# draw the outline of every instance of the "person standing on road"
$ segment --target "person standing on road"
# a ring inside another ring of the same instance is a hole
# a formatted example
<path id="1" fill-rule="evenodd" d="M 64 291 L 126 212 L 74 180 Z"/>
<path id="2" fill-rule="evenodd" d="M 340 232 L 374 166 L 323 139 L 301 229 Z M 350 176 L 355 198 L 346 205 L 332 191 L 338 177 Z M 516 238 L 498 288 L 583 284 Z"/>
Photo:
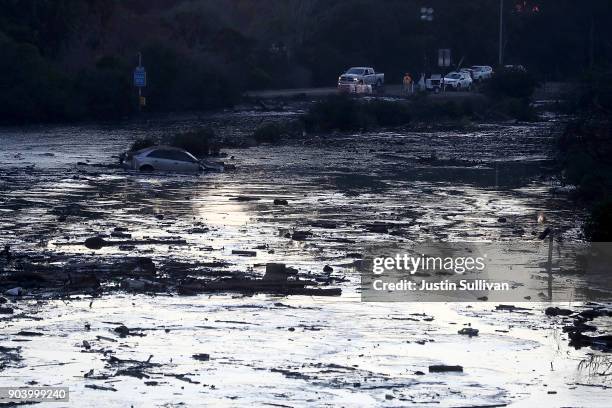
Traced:
<path id="1" fill-rule="evenodd" d="M 405 94 L 412 94 L 413 90 L 413 81 L 412 77 L 410 73 L 405 73 L 404 77 L 403 78 L 403 89 Z"/>

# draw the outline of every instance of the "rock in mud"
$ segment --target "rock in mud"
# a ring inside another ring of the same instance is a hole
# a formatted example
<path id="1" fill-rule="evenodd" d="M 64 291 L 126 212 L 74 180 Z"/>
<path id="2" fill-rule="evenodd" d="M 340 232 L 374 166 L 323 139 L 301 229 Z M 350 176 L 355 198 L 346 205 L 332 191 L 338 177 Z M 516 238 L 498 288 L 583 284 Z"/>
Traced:
<path id="1" fill-rule="evenodd" d="M 583 334 L 579 332 L 570 332 L 568 335 L 570 339 L 569 345 L 579 349 L 582 347 L 589 347 L 606 352 L 612 352 L 612 335 L 594 336 L 588 336 Z"/>
<path id="2" fill-rule="evenodd" d="M 389 230 L 389 226 L 383 223 L 375 223 L 367 226 L 366 227 L 367 231 L 374 233 L 381 233 L 386 234 Z"/>
<path id="3" fill-rule="evenodd" d="M 84 244 L 88 249 L 92 249 L 95 250 L 100 249 L 106 245 L 106 241 L 101 237 L 97 236 L 95 237 L 91 237 L 86 239 L 84 243 Z"/>
<path id="4" fill-rule="evenodd" d="M 202 361 L 209 361 L 210 359 L 210 355 L 206 353 L 197 353 L 192 356 L 195 360 Z"/>
<path id="5" fill-rule="evenodd" d="M 507 311 L 511 312 L 518 311 L 526 311 L 531 309 L 520 307 L 519 307 L 512 305 L 500 304 L 495 307 L 495 310 L 500 311 Z"/>
<path id="6" fill-rule="evenodd" d="M 574 313 L 572 310 L 560 308 L 558 307 L 547 307 L 545 310 L 545 314 L 548 316 L 569 316 L 573 314 Z"/>
<path id="7" fill-rule="evenodd" d="M 310 226 L 317 228 L 332 229 L 336 229 L 338 225 L 334 222 L 333 221 L 319 220 L 314 220 L 309 223 Z"/>
<path id="8" fill-rule="evenodd" d="M 13 308 L 7 307 L 0 307 L 0 314 L 13 314 L 14 311 Z"/>
<path id="9" fill-rule="evenodd" d="M 132 273 L 138 273 L 155 274 L 156 270 L 156 266 L 152 259 L 148 257 L 137 257 L 133 263 Z"/>
<path id="10" fill-rule="evenodd" d="M 69 275 L 69 279 L 66 285 L 67 288 L 72 289 L 96 289 L 100 287 L 100 282 L 97 276 L 91 273 L 85 274 L 73 274 Z"/>
<path id="11" fill-rule="evenodd" d="M 579 333 L 588 332 L 593 332 L 597 330 L 597 326 L 589 325 L 580 320 L 576 320 L 573 325 L 563 327 L 563 332 L 568 332 L 566 333 L 575 332 Z"/>
<path id="12" fill-rule="evenodd" d="M 5 298 L 0 296 L 0 304 L 4 304 L 8 302 L 9 301 Z"/>
<path id="13" fill-rule="evenodd" d="M 110 236 L 114 238 L 124 238 L 129 239 L 132 237 L 131 234 L 119 231 L 114 231 L 112 232 L 111 232 Z"/>
<path id="14" fill-rule="evenodd" d="M 255 257 L 257 256 L 257 252 L 256 251 L 240 250 L 232 250 L 232 254 L 235 255 L 251 257 Z"/>
<path id="15" fill-rule="evenodd" d="M 291 239 L 297 241 L 304 241 L 306 240 L 313 235 L 313 233 L 309 231 L 301 231 L 295 230 L 291 236 Z"/>
<path id="16" fill-rule="evenodd" d="M 592 320 L 598 317 L 603 317 L 605 316 L 612 317 L 612 310 L 604 309 L 586 309 L 588 310 L 584 310 L 579 313 L 580 318 L 587 320 Z"/>
<path id="17" fill-rule="evenodd" d="M 116 392 L 118 390 L 113 387 L 109 386 L 102 386 L 94 384 L 86 384 L 85 387 L 88 388 L 97 390 L 110 391 Z"/>
<path id="18" fill-rule="evenodd" d="M 288 205 L 288 201 L 285 199 L 274 199 L 273 204 L 276 205 L 286 206 Z"/>
<path id="19" fill-rule="evenodd" d="M 457 332 L 461 335 L 466 335 L 470 337 L 477 336 L 478 336 L 479 330 L 474 328 L 466 327 L 467 328 L 463 328 Z"/>
<path id="20" fill-rule="evenodd" d="M 428 368 L 430 373 L 436 373 L 455 372 L 463 372 L 463 367 L 459 365 L 430 365 Z"/>
<path id="21" fill-rule="evenodd" d="M 153 291 L 157 290 L 161 288 L 161 284 L 150 280 L 142 279 L 137 279 L 127 278 L 129 279 L 124 279 L 121 283 L 122 288 L 133 291 Z"/>
<path id="22" fill-rule="evenodd" d="M 325 265 L 323 269 L 323 272 L 327 273 L 331 273 L 333 272 L 333 268 L 329 265 Z"/>
<path id="23" fill-rule="evenodd" d="M 291 268 L 287 268 L 285 264 L 279 263 L 266 263 L 266 271 L 263 277 L 263 280 L 270 281 L 286 281 L 289 276 L 293 276 L 297 275 L 297 270 Z"/>
<path id="24" fill-rule="evenodd" d="M 130 334 L 130 332 L 128 328 L 124 325 L 121 325 L 112 330 L 116 333 L 121 337 L 125 337 Z"/>
<path id="25" fill-rule="evenodd" d="M 233 201 L 246 202 L 253 201 L 257 201 L 261 199 L 257 197 L 247 196 L 238 196 L 230 199 Z"/>
<path id="26" fill-rule="evenodd" d="M 18 336 L 33 337 L 43 336 L 43 333 L 38 332 L 22 330 L 15 334 Z"/>

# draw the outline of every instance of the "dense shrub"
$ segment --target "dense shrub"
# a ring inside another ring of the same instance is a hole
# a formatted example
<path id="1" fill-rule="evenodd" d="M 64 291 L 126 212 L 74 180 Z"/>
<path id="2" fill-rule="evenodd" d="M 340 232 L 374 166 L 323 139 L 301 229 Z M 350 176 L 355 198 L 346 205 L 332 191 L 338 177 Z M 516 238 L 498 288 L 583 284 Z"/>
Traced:
<path id="1" fill-rule="evenodd" d="M 496 112 L 520 121 L 534 121 L 538 118 L 535 110 L 527 99 L 511 97 L 506 97 L 493 104 L 492 107 Z"/>
<path id="2" fill-rule="evenodd" d="M 255 129 L 253 137 L 257 143 L 278 143 L 280 140 L 284 132 L 283 126 L 281 124 L 272 122 L 267 122 L 260 125 Z"/>
<path id="3" fill-rule="evenodd" d="M 585 224 L 584 229 L 585 235 L 588 240 L 594 242 L 612 242 L 612 201 L 603 201 L 596 205 L 592 210 Z"/>
<path id="4" fill-rule="evenodd" d="M 113 57 L 106 56 L 100 59 L 95 67 L 81 70 L 74 80 L 73 96 L 69 103 L 70 109 L 69 113 L 74 117 L 81 117 L 97 119 L 114 119 L 124 117 L 135 111 L 137 103 L 131 81 L 131 71 L 125 62 Z"/>
<path id="5" fill-rule="evenodd" d="M 377 100 L 361 101 L 346 95 L 332 95 L 312 105 L 303 118 L 305 129 L 310 130 L 333 130 L 348 131 L 373 128 L 377 126 L 396 126 L 409 123 L 411 118 L 410 110 L 407 102 Z"/>
<path id="6" fill-rule="evenodd" d="M 310 131 L 315 130 L 333 130 L 348 131 L 362 128 L 365 122 L 359 108 L 359 104 L 356 100 L 345 95 L 332 95 L 312 105 L 303 118 L 306 129 Z"/>
<path id="7" fill-rule="evenodd" d="M 176 134 L 168 138 L 166 138 L 164 142 L 172 146 L 181 148 L 186 150 L 195 156 L 199 157 L 217 153 L 218 147 L 216 135 L 212 129 L 208 128 L 203 128 L 198 130 Z"/>
<path id="8" fill-rule="evenodd" d="M 149 147 L 154 146 L 156 145 L 156 141 L 154 139 L 148 138 L 142 138 L 135 140 L 132 144 L 129 151 L 136 151 Z"/>
<path id="9" fill-rule="evenodd" d="M 376 99 L 367 102 L 362 105 L 362 108 L 366 114 L 372 117 L 372 121 L 381 126 L 397 126 L 409 123 L 411 119 L 410 110 L 407 104 L 402 102 L 385 101 L 385 100 Z"/>
<path id="10" fill-rule="evenodd" d="M 493 98 L 508 98 L 530 99 L 539 83 L 535 79 L 530 73 L 514 69 L 498 69 L 494 74 L 491 79 L 486 82 L 484 86 L 484 90 L 486 94 Z"/>
<path id="11" fill-rule="evenodd" d="M 577 94 L 578 103 L 576 108 L 580 110 L 604 110 L 608 111 L 612 110 L 612 70 L 593 69 L 587 73 Z"/>
<path id="12" fill-rule="evenodd" d="M 0 122 L 21 123 L 36 120 L 43 120 L 48 121 L 66 118 L 66 105 L 70 95 L 70 82 L 55 67 L 42 57 L 35 46 L 28 44 L 17 44 L 0 34 L 0 96 Z"/>

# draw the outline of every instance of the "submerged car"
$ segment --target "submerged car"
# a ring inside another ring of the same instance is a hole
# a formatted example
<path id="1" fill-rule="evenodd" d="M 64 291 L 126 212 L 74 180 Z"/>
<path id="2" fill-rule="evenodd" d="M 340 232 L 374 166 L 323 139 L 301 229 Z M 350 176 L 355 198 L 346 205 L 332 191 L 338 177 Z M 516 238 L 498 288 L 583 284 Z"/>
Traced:
<path id="1" fill-rule="evenodd" d="M 190 153 L 183 149 L 169 146 L 152 146 L 136 151 L 126 153 L 122 158 L 122 164 L 125 168 L 135 170 L 146 172 L 158 171 L 181 172 L 198 172 L 206 170 L 214 170 L 219 171 L 223 170 L 223 165 L 205 163 L 199 160 Z"/>

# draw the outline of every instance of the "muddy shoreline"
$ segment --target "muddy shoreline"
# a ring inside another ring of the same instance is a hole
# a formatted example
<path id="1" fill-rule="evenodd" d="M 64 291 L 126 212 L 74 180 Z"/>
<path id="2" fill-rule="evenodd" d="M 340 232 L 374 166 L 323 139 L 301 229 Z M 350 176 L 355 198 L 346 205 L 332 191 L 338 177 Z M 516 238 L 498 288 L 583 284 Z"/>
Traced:
<path id="1" fill-rule="evenodd" d="M 555 116 L 536 123 L 477 124 L 468 129 L 404 130 L 400 129 L 346 134 L 310 135 L 277 145 L 224 149 L 236 171 L 198 176 L 133 173 L 115 167 L 116 156 L 139 137 L 164 134 L 203 125 L 214 126 L 229 140 L 248 140 L 257 123 L 295 117 L 302 105 L 280 112 L 240 111 L 174 120 L 0 130 L 5 147 L 0 152 L 0 244 L 10 244 L 11 259 L 1 258 L 2 291 L 22 286 L 22 296 L 3 295 L 13 313 L 0 315 L 0 385 L 67 384 L 71 390 L 71 406 L 94 406 L 98 395 L 135 406 L 189 406 L 204 401 L 232 406 L 249 403 L 371 406 L 433 403 L 441 407 L 552 404 L 559 401 L 588 401 L 589 406 L 606 406 L 605 399 L 591 390 L 612 386 L 600 363 L 593 373 L 577 367 L 608 356 L 586 346 L 576 351 L 568 345 L 566 316 L 545 316 L 549 303 L 516 304 L 524 309 L 495 309 L 496 304 L 370 304 L 360 302 L 355 262 L 371 247 L 426 240 L 538 240 L 537 213 L 544 213 L 567 240 L 579 240 L 582 215 L 555 184 L 552 141 L 561 124 Z M 254 294 L 221 286 L 203 291 L 203 282 L 229 282 L 238 286 L 264 280 L 268 264 L 283 263 L 287 281 L 304 281 L 310 289 L 341 289 L 341 297 L 313 292 L 291 295 L 285 282 L 270 292 Z M 428 366 L 462 365 L 463 373 L 429 372 Z M 600 335 L 610 328 L 604 315 L 596 323 Z M 87 248 L 85 240 L 99 236 L 105 244 Z M 460 328 L 479 328 L 478 336 L 459 335 Z M 593 306 L 571 305 L 577 314 Z"/>

